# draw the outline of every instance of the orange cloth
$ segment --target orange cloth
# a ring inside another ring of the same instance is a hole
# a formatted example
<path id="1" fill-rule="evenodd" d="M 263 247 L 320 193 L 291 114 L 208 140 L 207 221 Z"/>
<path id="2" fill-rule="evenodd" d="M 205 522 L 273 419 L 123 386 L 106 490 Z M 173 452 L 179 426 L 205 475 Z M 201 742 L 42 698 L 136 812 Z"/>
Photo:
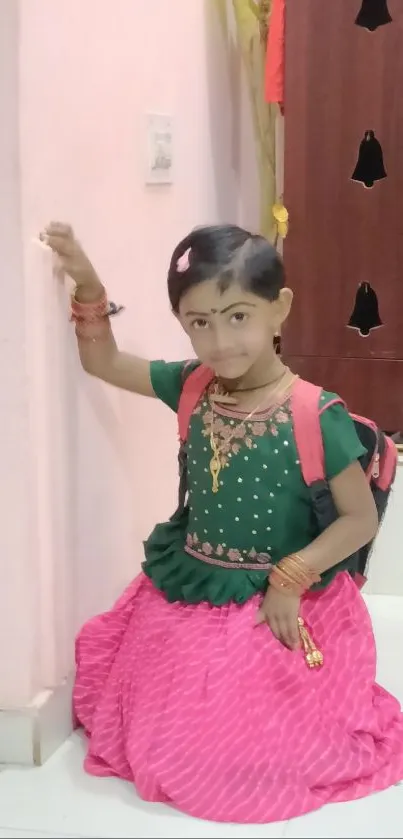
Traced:
<path id="1" fill-rule="evenodd" d="M 269 24 L 267 47 L 265 77 L 265 98 L 268 103 L 278 103 L 283 113 L 284 103 L 285 50 L 285 0 L 273 0 Z"/>

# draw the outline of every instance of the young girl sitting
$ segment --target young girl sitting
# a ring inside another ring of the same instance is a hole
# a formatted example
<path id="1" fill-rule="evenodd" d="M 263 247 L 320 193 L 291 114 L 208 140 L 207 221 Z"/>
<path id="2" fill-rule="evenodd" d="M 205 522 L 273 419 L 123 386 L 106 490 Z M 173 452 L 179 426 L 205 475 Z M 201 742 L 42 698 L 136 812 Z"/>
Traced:
<path id="1" fill-rule="evenodd" d="M 345 560 L 374 537 L 379 523 L 371 491 L 358 459 L 365 453 L 348 414 L 331 393 L 323 393 L 320 421 L 327 477 L 339 518 L 319 535 L 302 475 L 293 429 L 291 398 L 298 381 L 276 353 L 272 342 L 289 313 L 293 293 L 285 287 L 282 263 L 274 248 L 261 237 L 231 225 L 195 229 L 174 250 L 168 274 L 168 292 L 172 311 L 189 337 L 199 362 L 185 363 L 150 362 L 118 351 L 108 319 L 116 310 L 69 226 L 52 223 L 40 237 L 58 254 L 63 268 L 77 284 L 71 307 L 83 369 L 117 387 L 160 400 L 176 412 L 187 375 L 200 361 L 216 374 L 193 410 L 187 442 L 188 504 L 165 524 L 158 524 L 145 545 L 143 573 L 132 582 L 112 609 L 86 623 L 77 638 L 74 712 L 88 736 L 87 772 L 102 776 L 113 775 L 132 781 L 143 800 L 168 803 L 195 817 L 219 821 L 264 823 L 298 816 L 328 803 L 352 800 L 389 787 L 403 778 L 403 719 L 398 702 L 375 682 L 376 654 L 369 614 L 357 587 L 347 570 Z M 309 669 L 304 652 L 307 642 L 317 666 Z"/>

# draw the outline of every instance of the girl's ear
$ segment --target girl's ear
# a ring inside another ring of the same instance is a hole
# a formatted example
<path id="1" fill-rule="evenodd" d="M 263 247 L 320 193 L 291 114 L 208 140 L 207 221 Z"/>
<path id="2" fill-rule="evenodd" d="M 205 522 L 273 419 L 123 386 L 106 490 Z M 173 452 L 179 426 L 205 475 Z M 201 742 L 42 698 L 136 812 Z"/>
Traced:
<path id="1" fill-rule="evenodd" d="M 293 293 L 291 289 L 287 288 L 283 288 L 280 292 L 278 300 L 276 302 L 276 310 L 277 308 L 276 317 L 276 325 L 279 329 L 284 322 L 285 322 L 289 315 L 291 309 L 293 298 Z"/>

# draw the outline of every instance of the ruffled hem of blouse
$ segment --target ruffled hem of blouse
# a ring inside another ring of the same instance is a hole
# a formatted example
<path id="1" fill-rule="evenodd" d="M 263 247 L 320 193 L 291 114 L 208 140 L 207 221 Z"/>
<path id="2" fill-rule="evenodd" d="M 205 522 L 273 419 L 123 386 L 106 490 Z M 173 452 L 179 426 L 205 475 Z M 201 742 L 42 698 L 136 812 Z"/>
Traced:
<path id="1" fill-rule="evenodd" d="M 157 588 L 164 593 L 169 602 L 182 601 L 191 604 L 207 602 L 215 606 L 221 606 L 231 602 L 241 605 L 258 593 L 266 591 L 268 583 L 267 571 L 225 568 L 214 566 L 188 554 L 184 549 L 186 534 L 187 517 L 185 513 L 179 518 L 156 526 L 145 544 L 145 561 L 142 565 L 143 572 L 149 577 Z"/>

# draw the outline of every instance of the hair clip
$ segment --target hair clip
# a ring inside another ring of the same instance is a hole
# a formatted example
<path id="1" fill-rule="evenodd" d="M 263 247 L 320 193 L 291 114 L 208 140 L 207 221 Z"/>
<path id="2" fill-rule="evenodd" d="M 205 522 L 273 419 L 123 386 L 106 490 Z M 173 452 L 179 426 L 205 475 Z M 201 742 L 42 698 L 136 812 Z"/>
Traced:
<path id="1" fill-rule="evenodd" d="M 190 256 L 191 248 L 189 247 L 178 259 L 176 264 L 176 268 L 177 272 L 182 273 L 186 272 L 189 268 L 190 264 L 189 258 Z"/>

